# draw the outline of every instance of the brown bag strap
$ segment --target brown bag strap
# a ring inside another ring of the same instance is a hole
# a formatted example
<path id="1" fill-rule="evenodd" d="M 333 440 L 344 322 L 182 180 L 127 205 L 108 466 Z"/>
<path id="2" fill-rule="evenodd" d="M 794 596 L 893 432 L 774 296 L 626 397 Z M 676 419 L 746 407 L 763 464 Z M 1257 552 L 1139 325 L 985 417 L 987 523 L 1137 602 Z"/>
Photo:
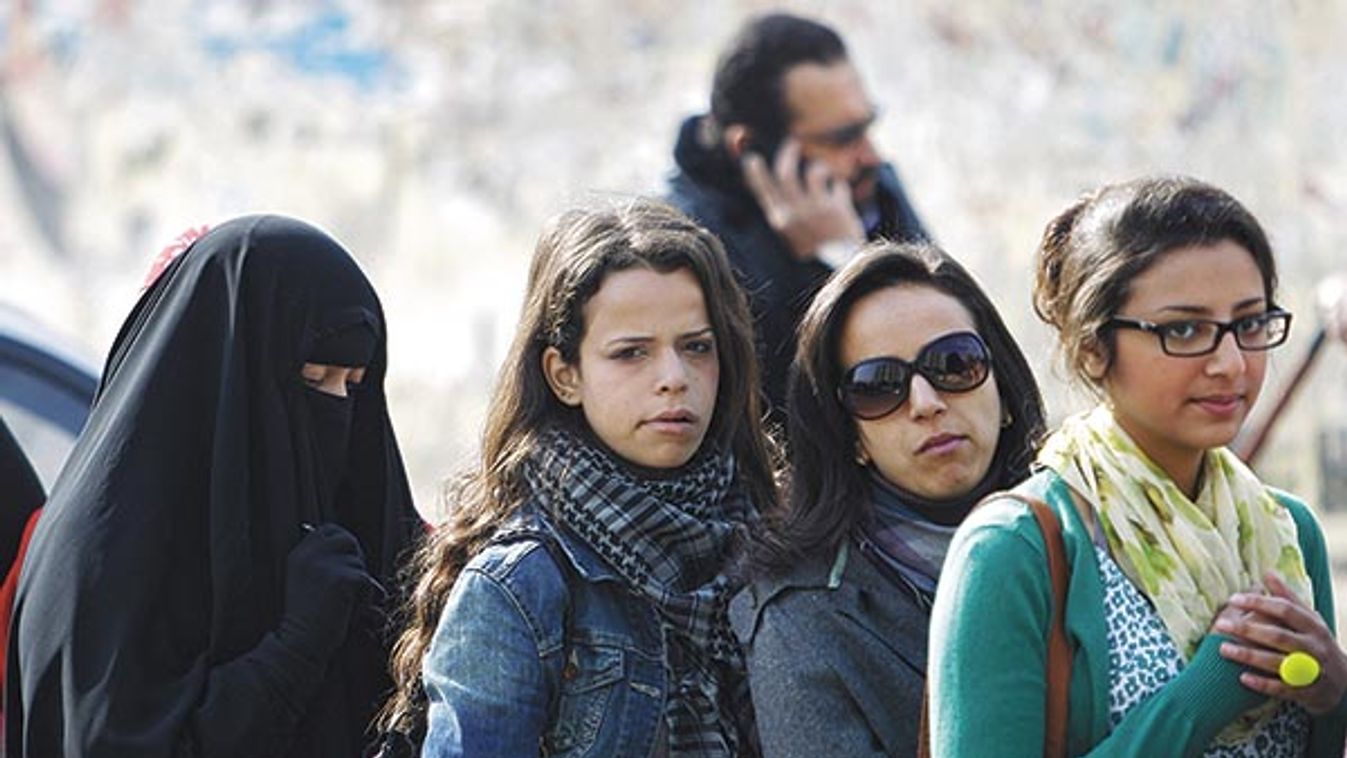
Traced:
<path id="1" fill-rule="evenodd" d="M 1042 531 L 1046 548 L 1053 593 L 1052 625 L 1049 635 L 1047 658 L 1047 691 L 1045 717 L 1046 723 L 1044 753 L 1046 758 L 1064 758 L 1067 754 L 1067 732 L 1068 700 L 1072 663 L 1072 654 L 1065 630 L 1065 607 L 1069 575 L 1060 523 L 1054 511 L 1040 499 L 1016 496 L 1031 507 Z"/>
<path id="2" fill-rule="evenodd" d="M 1045 731 L 1044 758 L 1062 758 L 1066 757 L 1068 701 L 1072 661 L 1072 654 L 1065 631 L 1065 609 L 1069 569 L 1066 560 L 1060 522 L 1053 510 L 1040 499 L 1011 492 L 1000 492 L 993 497 L 1009 497 L 1025 503 L 1032 511 L 1043 535 L 1047 556 L 1053 594 L 1051 625 L 1048 637 L 1046 673 Z M 918 741 L 918 758 L 930 758 L 929 709 L 929 683 L 923 694 Z"/>

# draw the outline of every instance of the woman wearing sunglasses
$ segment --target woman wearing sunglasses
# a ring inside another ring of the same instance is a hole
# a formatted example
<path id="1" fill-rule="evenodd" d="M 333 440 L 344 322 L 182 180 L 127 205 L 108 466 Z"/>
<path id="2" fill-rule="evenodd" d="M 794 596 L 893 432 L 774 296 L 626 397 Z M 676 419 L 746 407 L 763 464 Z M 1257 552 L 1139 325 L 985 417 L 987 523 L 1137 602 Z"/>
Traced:
<path id="1" fill-rule="evenodd" d="M 755 581 L 731 604 L 731 620 L 747 649 L 751 688 L 766 756 L 913 755 L 915 750 L 925 676 L 929 610 L 945 551 L 957 525 L 984 494 L 1024 479 L 1042 421 L 1041 400 L 1029 366 L 986 295 L 963 268 L 933 246 L 875 243 L 846 265 L 823 287 L 804 316 L 789 395 L 792 476 L 787 509 L 769 525 L 752 553 Z"/>
<path id="2" fill-rule="evenodd" d="M 1304 503 L 1266 486 L 1225 447 L 1240 428 L 1262 385 L 1269 350 L 1285 342 L 1291 317 L 1275 305 L 1276 271 L 1268 240 L 1255 218 L 1228 193 L 1188 178 L 1150 178 L 1102 188 L 1072 205 L 1048 225 L 1038 253 L 1034 300 L 1037 313 L 1057 331 L 1068 366 L 1102 401 L 1098 408 L 1068 419 L 1046 442 L 1038 460 L 1043 467 L 1020 491 L 1042 497 L 1058 516 L 1069 577 L 1063 611 L 1072 655 L 1065 748 L 1069 755 L 1261 756 L 1342 756 L 1347 660 L 1334 640 L 1331 584 L 1322 533 Z M 1021 502 L 994 499 L 965 522 L 950 549 L 931 622 L 931 730 L 934 755 L 1042 756 L 1045 737 L 1045 640 L 1053 605 L 1041 532 Z"/>

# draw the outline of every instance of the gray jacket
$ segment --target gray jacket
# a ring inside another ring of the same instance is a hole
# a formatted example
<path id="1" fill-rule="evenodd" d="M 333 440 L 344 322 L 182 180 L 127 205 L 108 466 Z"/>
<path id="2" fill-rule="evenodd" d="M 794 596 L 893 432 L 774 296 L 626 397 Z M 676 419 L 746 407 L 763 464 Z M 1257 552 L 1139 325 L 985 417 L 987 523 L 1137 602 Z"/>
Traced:
<path id="1" fill-rule="evenodd" d="M 785 577 L 750 584 L 732 600 L 729 611 L 731 624 L 745 648 L 751 689 L 765 758 L 832 756 L 915 756 L 925 678 L 929 608 L 902 584 L 891 580 L 850 541 L 830 561 L 823 557 L 806 561 Z"/>

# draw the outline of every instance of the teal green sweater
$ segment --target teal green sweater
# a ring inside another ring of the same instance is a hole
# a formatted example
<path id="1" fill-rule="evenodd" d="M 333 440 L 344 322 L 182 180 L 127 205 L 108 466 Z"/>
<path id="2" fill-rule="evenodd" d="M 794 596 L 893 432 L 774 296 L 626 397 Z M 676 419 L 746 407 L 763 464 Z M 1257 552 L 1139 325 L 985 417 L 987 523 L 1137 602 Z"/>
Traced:
<path id="1" fill-rule="evenodd" d="M 1027 506 L 1005 498 L 981 505 L 959 529 L 945 562 L 931 616 L 929 673 L 932 756 L 1041 757 L 1043 745 L 1046 643 L 1052 597 L 1042 533 Z M 1102 583 L 1089 531 L 1072 504 L 1067 486 L 1054 472 L 1044 470 L 1020 486 L 1017 491 L 1043 498 L 1059 516 L 1070 577 L 1066 604 L 1066 632 L 1073 649 L 1068 726 L 1069 756 L 1200 756 L 1212 739 L 1236 716 L 1265 699 L 1238 682 L 1242 667 L 1219 656 L 1220 635 L 1208 635 L 1182 671 L 1153 696 L 1131 710 L 1111 733 L 1108 726 L 1109 666 Z M 1314 589 L 1314 606 L 1332 629 L 1335 619 L 1328 560 L 1322 533 L 1309 509 L 1295 497 L 1276 493 L 1296 522 L 1299 541 Z M 1347 699 L 1335 712 L 1313 719 L 1310 756 L 1341 758 L 1347 725 Z"/>

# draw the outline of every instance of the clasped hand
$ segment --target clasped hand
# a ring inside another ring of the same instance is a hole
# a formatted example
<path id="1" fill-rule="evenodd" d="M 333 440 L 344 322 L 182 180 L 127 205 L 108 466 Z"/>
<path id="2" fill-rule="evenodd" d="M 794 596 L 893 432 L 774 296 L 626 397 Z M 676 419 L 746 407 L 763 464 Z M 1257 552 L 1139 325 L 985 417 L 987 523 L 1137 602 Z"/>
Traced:
<path id="1" fill-rule="evenodd" d="M 1234 594 L 1213 621 L 1212 631 L 1235 638 L 1220 645 L 1221 656 L 1249 668 L 1240 677 L 1241 684 L 1266 695 L 1298 703 L 1313 715 L 1321 715 L 1336 708 L 1347 693 L 1347 658 L 1323 619 L 1305 601 L 1298 597 L 1274 574 L 1265 576 L 1266 594 L 1247 592 Z M 1282 681 L 1278 672 L 1285 655 L 1297 651 L 1306 653 L 1318 661 L 1321 672 L 1315 681 L 1303 687 L 1292 686 Z"/>

